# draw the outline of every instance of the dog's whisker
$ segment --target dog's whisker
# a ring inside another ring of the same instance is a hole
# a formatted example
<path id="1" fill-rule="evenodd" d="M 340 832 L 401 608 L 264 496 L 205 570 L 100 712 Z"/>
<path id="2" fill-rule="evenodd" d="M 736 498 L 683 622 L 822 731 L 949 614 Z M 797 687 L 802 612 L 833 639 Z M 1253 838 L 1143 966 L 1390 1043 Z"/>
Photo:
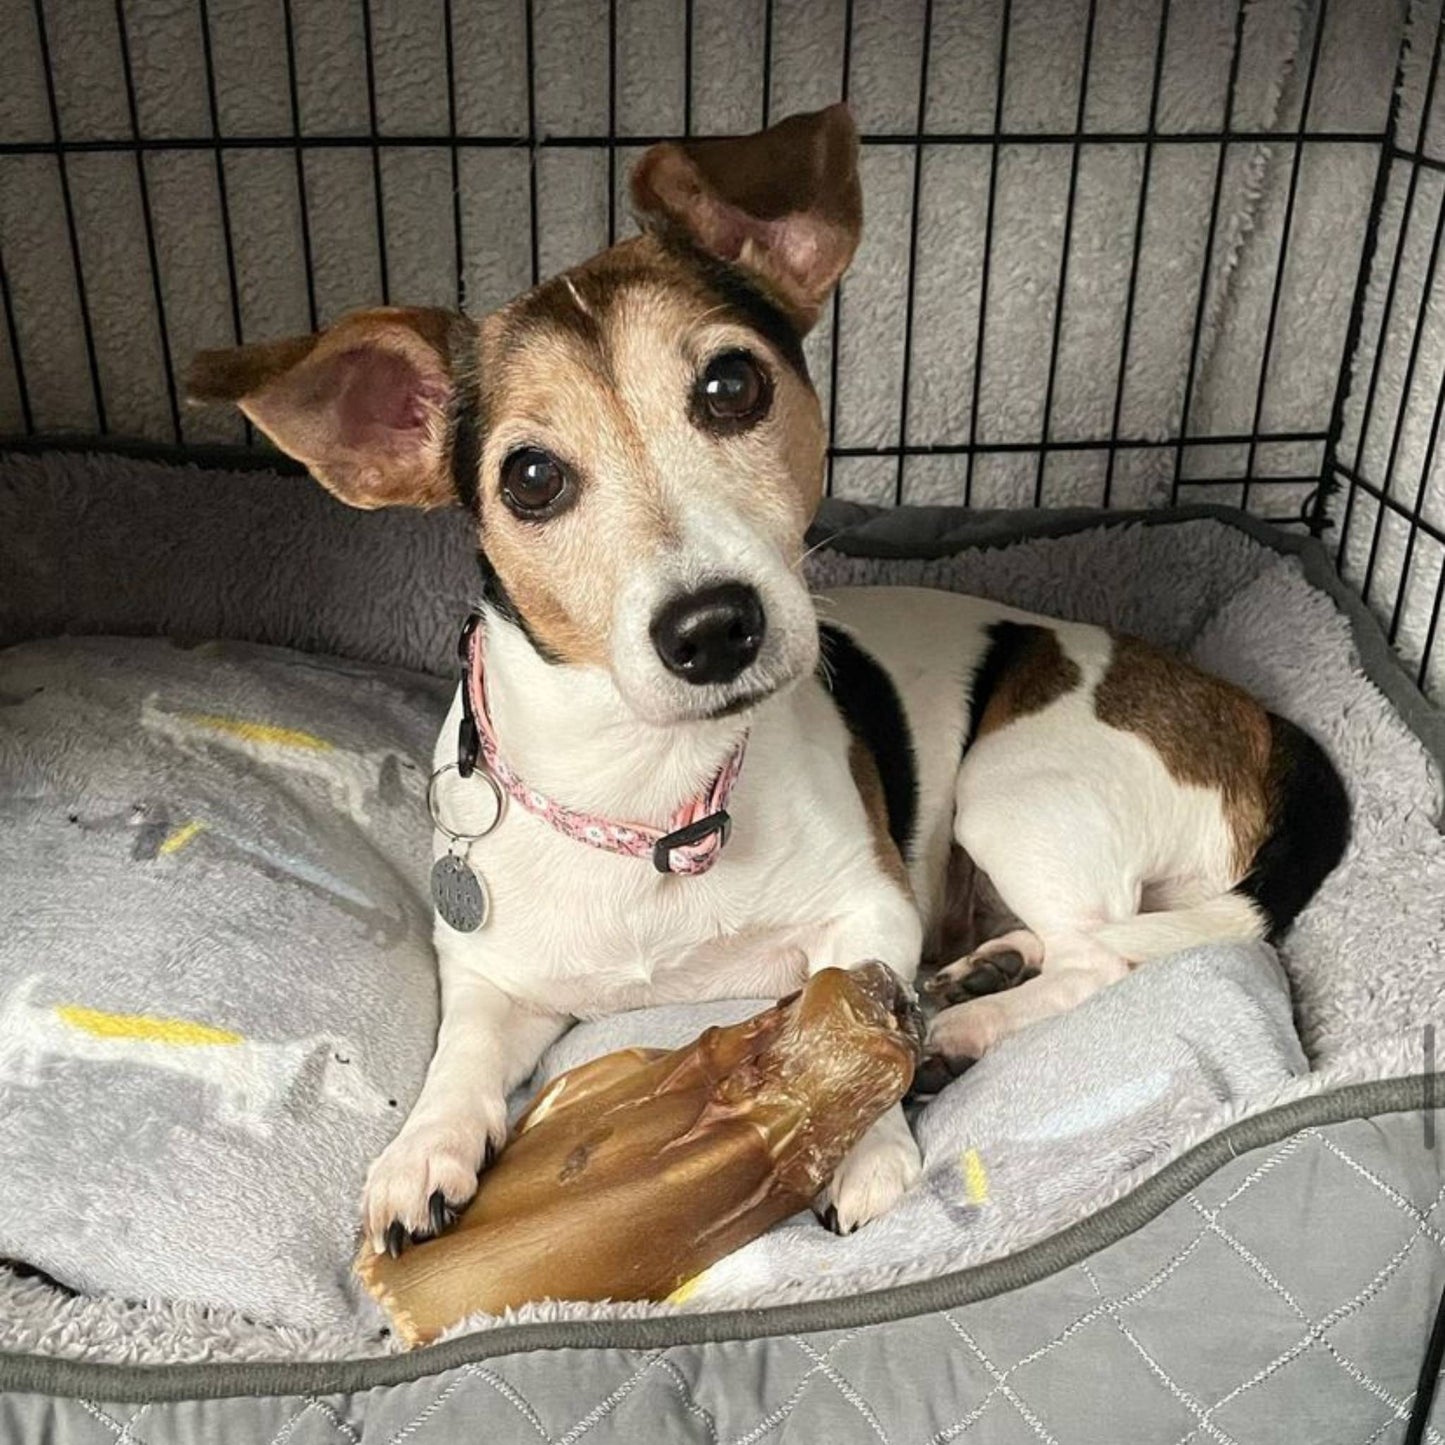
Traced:
<path id="1" fill-rule="evenodd" d="M 863 519 L 858 522 L 854 523 L 830 533 L 803 551 L 793 564 L 795 569 L 800 568 L 812 555 L 821 550 L 832 545 L 838 538 L 848 535 L 864 525 L 868 519 Z"/>

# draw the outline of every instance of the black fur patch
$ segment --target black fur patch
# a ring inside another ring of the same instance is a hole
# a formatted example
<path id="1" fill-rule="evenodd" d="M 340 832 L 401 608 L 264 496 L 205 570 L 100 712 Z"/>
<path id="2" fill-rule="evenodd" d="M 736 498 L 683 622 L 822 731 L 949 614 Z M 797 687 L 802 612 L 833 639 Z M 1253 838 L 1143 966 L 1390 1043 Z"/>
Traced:
<path id="1" fill-rule="evenodd" d="M 877 767 L 888 814 L 889 832 L 904 861 L 910 861 L 917 818 L 918 792 L 916 763 L 909 725 L 897 692 L 887 672 L 847 634 L 834 626 L 820 626 L 822 656 L 818 677 L 830 693 L 849 732 L 868 749 Z"/>
<path id="2" fill-rule="evenodd" d="M 985 629 L 990 640 L 981 662 L 973 675 L 969 707 L 968 727 L 961 752 L 966 753 L 976 739 L 986 709 L 1004 678 L 1018 666 L 1028 648 L 1037 642 L 1046 629 L 1033 625 L 1000 620 Z"/>
<path id="3" fill-rule="evenodd" d="M 1323 749 L 1294 723 L 1270 713 L 1271 747 L 1268 777 L 1273 803 L 1269 834 L 1255 856 L 1251 871 L 1235 890 L 1255 902 L 1268 919 L 1271 942 L 1281 937 L 1343 856 L 1350 832 L 1350 803 L 1342 781 Z"/>
<path id="4" fill-rule="evenodd" d="M 787 315 L 740 271 L 699 250 L 683 240 L 670 236 L 666 238 L 670 247 L 681 254 L 700 274 L 708 289 L 733 312 L 736 319 L 749 326 L 767 340 L 804 381 L 811 383 L 799 331 Z"/>
<path id="5" fill-rule="evenodd" d="M 482 448 L 482 428 L 475 388 L 469 385 L 459 385 L 456 390 L 452 417 L 450 454 L 453 487 L 462 505 L 475 515 L 479 514 L 478 498 L 480 461 Z"/>
<path id="6" fill-rule="evenodd" d="M 482 600 L 485 605 L 503 619 L 518 627 L 536 652 L 545 662 L 556 665 L 564 660 L 536 636 L 515 604 L 485 552 L 479 552 L 477 560 L 482 582 Z"/>

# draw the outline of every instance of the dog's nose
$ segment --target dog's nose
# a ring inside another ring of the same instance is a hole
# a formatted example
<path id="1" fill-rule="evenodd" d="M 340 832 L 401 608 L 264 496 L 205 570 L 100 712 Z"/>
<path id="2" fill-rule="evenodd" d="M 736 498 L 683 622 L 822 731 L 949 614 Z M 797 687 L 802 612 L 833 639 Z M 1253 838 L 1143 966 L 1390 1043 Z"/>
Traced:
<path id="1" fill-rule="evenodd" d="M 761 599 L 753 588 L 740 583 L 723 583 L 672 598 L 654 617 L 650 631 L 655 650 L 670 672 L 696 685 L 725 683 L 739 676 L 756 658 L 763 642 L 766 624 Z"/>

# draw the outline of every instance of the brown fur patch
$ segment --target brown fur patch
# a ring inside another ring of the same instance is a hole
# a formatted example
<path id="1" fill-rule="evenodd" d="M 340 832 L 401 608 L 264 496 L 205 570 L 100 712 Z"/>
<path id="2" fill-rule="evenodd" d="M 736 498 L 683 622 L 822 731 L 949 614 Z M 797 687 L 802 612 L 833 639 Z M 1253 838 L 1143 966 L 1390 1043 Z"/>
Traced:
<path id="1" fill-rule="evenodd" d="M 856 737 L 850 743 L 848 759 L 851 774 L 867 815 L 875 856 L 882 871 L 911 896 L 912 888 L 907 869 L 891 834 L 886 798 L 876 763 L 866 744 Z"/>
<path id="2" fill-rule="evenodd" d="M 1157 752 L 1172 777 L 1184 784 L 1218 790 L 1224 815 L 1234 839 L 1236 872 L 1243 877 L 1268 832 L 1270 805 L 1271 732 L 1267 711 L 1244 691 L 1134 637 L 1117 636 L 1111 661 L 1094 694 L 1095 712 L 1101 723 L 1139 735 Z"/>
<path id="3" fill-rule="evenodd" d="M 1065 654 L 1056 633 L 1049 628 L 1027 624 L 1009 624 L 1018 642 L 1009 652 L 1002 671 L 992 679 L 992 690 L 979 721 L 975 737 L 982 737 L 1016 719 L 1042 710 L 1058 699 L 1079 687 L 1083 677 L 1077 664 Z M 974 685 L 981 685 L 983 679 L 977 678 Z"/>

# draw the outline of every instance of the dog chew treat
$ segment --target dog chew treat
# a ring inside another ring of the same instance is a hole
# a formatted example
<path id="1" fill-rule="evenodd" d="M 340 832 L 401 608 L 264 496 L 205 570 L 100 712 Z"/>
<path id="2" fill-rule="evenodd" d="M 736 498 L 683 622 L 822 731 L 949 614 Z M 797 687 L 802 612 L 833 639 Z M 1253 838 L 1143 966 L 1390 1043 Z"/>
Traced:
<path id="1" fill-rule="evenodd" d="M 556 1078 L 539 1094 L 453 1228 L 392 1258 L 364 1246 L 357 1271 L 408 1344 L 427 1343 L 474 1311 L 492 1314 L 542 1298 L 581 1300 L 661 1300 L 710 1265 L 808 1204 L 869 1126 L 907 1091 L 921 1050 L 921 1021 L 912 991 L 880 962 L 852 970 L 826 969 L 813 976 L 802 991 L 738 1025 L 710 1028 L 691 1044 L 673 1051 L 631 1049 L 606 1055 Z"/>

